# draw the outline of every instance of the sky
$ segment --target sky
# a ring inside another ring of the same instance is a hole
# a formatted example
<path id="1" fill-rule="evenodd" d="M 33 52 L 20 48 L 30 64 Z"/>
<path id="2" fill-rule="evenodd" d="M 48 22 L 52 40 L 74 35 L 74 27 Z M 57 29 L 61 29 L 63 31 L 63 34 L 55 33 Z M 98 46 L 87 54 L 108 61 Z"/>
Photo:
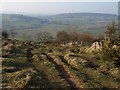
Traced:
<path id="1" fill-rule="evenodd" d="M 0 2 L 119 2 L 119 0 L 0 0 Z"/>
<path id="2" fill-rule="evenodd" d="M 117 0 L 115 1 L 117 2 L 93 2 L 95 1 L 91 2 L 5 2 L 0 5 L 2 5 L 2 9 L 1 7 L 0 12 L 5 13 L 23 14 L 53 14 L 68 13 L 82 13 L 80 12 L 85 13 L 103 13 L 114 14 L 118 14 L 118 4 Z M 110 1 L 112 0 L 108 0 Z"/>

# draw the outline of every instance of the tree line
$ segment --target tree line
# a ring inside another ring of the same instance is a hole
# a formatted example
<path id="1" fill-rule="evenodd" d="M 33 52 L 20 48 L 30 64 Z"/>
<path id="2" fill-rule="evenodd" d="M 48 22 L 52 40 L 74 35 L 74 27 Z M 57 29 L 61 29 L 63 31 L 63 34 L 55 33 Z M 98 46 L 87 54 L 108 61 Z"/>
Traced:
<path id="1" fill-rule="evenodd" d="M 55 42 L 59 43 L 64 44 L 71 42 L 76 43 L 74 42 L 80 43 L 89 44 L 96 40 L 97 40 L 97 38 L 90 34 L 77 32 L 78 31 L 65 31 L 65 30 L 57 32 L 55 37 L 53 37 L 51 33 L 45 31 L 41 31 L 37 33 L 36 32 L 35 39 L 37 42 L 46 43 L 50 43 Z M 10 36 L 13 38 L 11 39 L 15 39 L 16 34 L 15 31 L 12 30 L 9 34 L 8 31 L 2 31 L 2 34 L 3 38 L 8 38 Z M 24 33 L 23 34 L 23 40 L 27 40 L 31 39 L 29 37 L 31 36 L 29 36 Z"/>

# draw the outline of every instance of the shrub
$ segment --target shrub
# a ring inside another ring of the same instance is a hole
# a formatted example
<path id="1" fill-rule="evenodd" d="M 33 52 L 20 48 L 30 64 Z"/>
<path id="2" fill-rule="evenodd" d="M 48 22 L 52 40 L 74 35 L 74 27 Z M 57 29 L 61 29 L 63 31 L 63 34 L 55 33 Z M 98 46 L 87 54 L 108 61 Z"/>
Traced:
<path id="1" fill-rule="evenodd" d="M 3 39 L 7 39 L 9 36 L 9 35 L 7 31 L 2 31 L 2 37 Z"/>
<path id="2" fill-rule="evenodd" d="M 105 36 L 105 37 L 104 48 L 103 46 L 101 53 L 102 55 L 102 59 L 105 60 L 110 61 L 108 62 L 113 62 L 116 66 L 120 66 L 120 34 L 119 33 L 117 34 L 116 32 L 117 30 L 115 26 L 115 23 L 112 23 L 112 24 L 108 26 Z"/>
<path id="3" fill-rule="evenodd" d="M 63 51 L 59 48 L 56 48 L 57 51 Z"/>

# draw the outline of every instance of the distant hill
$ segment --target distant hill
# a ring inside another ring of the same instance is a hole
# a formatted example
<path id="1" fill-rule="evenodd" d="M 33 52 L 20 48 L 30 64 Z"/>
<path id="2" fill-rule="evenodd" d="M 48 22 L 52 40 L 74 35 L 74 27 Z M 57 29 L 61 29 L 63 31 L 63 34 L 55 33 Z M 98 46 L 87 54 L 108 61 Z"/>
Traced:
<path id="1" fill-rule="evenodd" d="M 107 24 L 113 20 L 117 20 L 117 15 L 105 14 L 91 13 L 69 13 L 67 14 L 61 14 L 50 17 L 50 19 L 51 19 L 55 22 L 62 22 L 68 24 L 75 24 L 77 25 L 88 24 L 86 25 L 91 24 L 101 24 L 105 23 L 103 24 L 107 23 Z"/>
<path id="2" fill-rule="evenodd" d="M 2 26 L 3 30 L 10 30 L 15 29 L 16 30 L 17 29 L 18 30 L 31 28 L 35 28 L 39 27 L 43 24 L 47 24 L 48 22 L 48 20 L 46 19 L 37 18 L 28 16 L 13 14 L 2 14 Z"/>
<path id="3" fill-rule="evenodd" d="M 77 28 L 75 29 L 81 32 L 84 32 L 91 33 L 95 35 L 103 34 L 105 30 L 107 25 L 111 23 L 113 21 L 117 21 L 117 15 L 108 14 L 92 13 L 65 13 L 63 14 L 52 15 L 44 16 L 40 16 L 34 17 L 36 16 L 29 16 L 13 14 L 2 14 L 2 29 L 5 30 L 12 30 L 12 29 L 16 30 L 21 33 L 24 32 L 28 34 L 29 31 L 29 34 L 32 34 L 39 31 L 44 31 L 44 30 L 55 34 L 57 32 L 61 30 L 67 30 L 69 26 L 70 27 L 73 26 Z"/>
<path id="4" fill-rule="evenodd" d="M 105 29 L 105 27 L 113 21 L 117 21 L 117 17 L 118 19 L 117 15 L 107 14 L 91 13 L 66 13 L 64 14 L 60 14 L 52 16 L 50 16 L 47 18 L 50 22 L 61 25 L 74 25 L 78 27 L 78 30 L 83 30 L 83 31 L 85 30 L 93 32 L 90 30 L 101 30 Z"/>

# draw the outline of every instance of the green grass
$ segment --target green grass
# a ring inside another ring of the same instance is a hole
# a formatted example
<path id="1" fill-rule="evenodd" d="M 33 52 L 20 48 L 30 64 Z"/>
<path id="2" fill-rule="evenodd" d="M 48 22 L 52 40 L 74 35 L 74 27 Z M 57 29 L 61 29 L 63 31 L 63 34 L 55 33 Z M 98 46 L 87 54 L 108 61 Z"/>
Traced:
<path id="1" fill-rule="evenodd" d="M 63 46 L 57 45 L 59 46 L 55 47 L 56 44 L 35 44 L 34 42 L 34 46 L 30 46 L 34 49 L 30 52 L 32 52 L 32 61 L 30 62 L 28 62 L 28 58 L 26 57 L 27 51 L 25 51 L 29 48 L 29 44 L 25 44 L 24 42 L 20 42 L 16 44 L 16 45 L 21 43 L 22 45 L 19 47 L 16 48 L 20 49 L 16 52 L 11 52 L 11 50 L 3 50 L 2 55 L 4 56 L 2 60 L 3 72 L 3 87 L 18 87 L 37 88 L 59 88 L 70 87 L 70 85 L 66 78 L 61 74 L 60 69 L 62 69 L 68 73 L 68 76 L 71 76 L 72 78 L 73 79 L 79 82 L 80 82 L 81 87 L 88 88 L 117 88 L 117 87 L 120 82 L 119 78 L 118 80 L 117 71 L 115 74 L 111 74 L 113 73 L 109 71 L 111 70 L 116 71 L 117 69 L 113 64 L 112 62 L 107 62 L 103 60 L 101 60 L 101 54 L 97 53 L 88 53 L 86 52 L 78 46 L 72 45 L 74 46 L 67 47 L 69 46 Z M 50 55 L 57 64 L 57 65 L 61 65 L 65 68 L 58 68 L 55 63 L 54 63 L 48 59 L 44 53 Z M 68 56 L 68 58 L 63 57 L 71 51 L 69 50 L 73 50 L 75 51 L 74 54 Z M 80 61 L 81 59 L 86 61 L 85 63 L 81 63 Z M 96 64 L 99 66 L 95 66 L 94 68 L 94 64 Z M 28 74 L 29 79 L 26 79 L 27 77 Z M 17 71 L 12 69 L 16 69 L 17 67 Z M 15 39 L 14 42 L 17 42 Z M 37 45 L 37 48 L 34 47 Z M 13 41 L 10 42 L 13 43 Z"/>

